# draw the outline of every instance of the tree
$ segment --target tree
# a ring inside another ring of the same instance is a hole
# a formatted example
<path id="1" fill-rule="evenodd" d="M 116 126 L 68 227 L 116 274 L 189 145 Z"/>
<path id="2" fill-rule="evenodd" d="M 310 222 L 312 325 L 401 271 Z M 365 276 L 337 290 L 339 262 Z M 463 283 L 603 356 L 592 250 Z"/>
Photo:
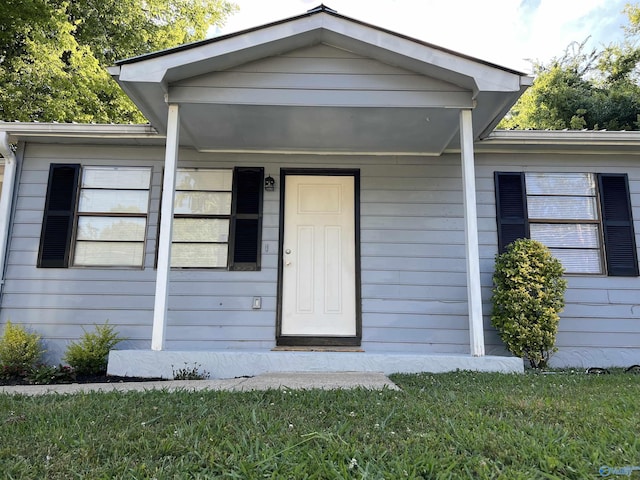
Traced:
<path id="1" fill-rule="evenodd" d="M 626 4 L 624 11 L 627 15 L 629 19 L 629 25 L 625 27 L 627 35 L 632 37 L 640 33 L 640 5 L 636 4 Z"/>
<path id="2" fill-rule="evenodd" d="M 547 64 L 533 63 L 533 71 L 536 78 L 533 85 L 521 98 L 497 127 L 508 129 L 579 129 L 640 130 L 640 86 L 638 82 L 638 67 L 640 60 L 640 47 L 636 46 L 636 40 L 640 33 L 640 6 L 627 5 L 625 9 L 630 22 L 626 29 L 627 36 L 624 44 L 612 44 L 600 51 L 585 51 L 585 42 L 571 44 L 561 57 L 554 58 Z"/>
<path id="3" fill-rule="evenodd" d="M 0 120 L 116 123 L 145 122 L 144 117 L 106 72 L 106 67 L 112 65 L 116 60 L 151 52 L 204 38 L 209 27 L 222 24 L 236 7 L 226 0 L 109 0 L 8 0 L 7 14 L 0 17 Z"/>
<path id="4" fill-rule="evenodd" d="M 118 60 L 150 52 L 164 49 L 205 38 L 208 28 L 213 25 L 221 25 L 228 16 L 237 8 L 226 0 L 144 0 L 81 0 L 69 2 L 66 11 L 70 23 L 77 25 L 74 35 L 80 45 L 91 45 L 95 57 L 104 65 L 110 65 Z"/>
<path id="5" fill-rule="evenodd" d="M 22 47 L 30 31 L 39 30 L 48 22 L 48 18 L 49 10 L 45 2 L 38 0 L 5 0 L 5 6 L 0 17 L 0 66 L 4 60 L 20 56 L 23 52 Z"/>

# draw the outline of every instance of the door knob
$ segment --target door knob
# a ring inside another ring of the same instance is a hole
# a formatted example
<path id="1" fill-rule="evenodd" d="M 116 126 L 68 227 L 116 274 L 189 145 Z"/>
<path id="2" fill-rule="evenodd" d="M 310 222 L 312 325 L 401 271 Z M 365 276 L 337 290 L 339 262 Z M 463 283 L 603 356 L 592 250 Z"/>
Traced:
<path id="1" fill-rule="evenodd" d="M 290 249 L 286 249 L 285 252 L 285 254 L 291 254 L 291 250 Z"/>

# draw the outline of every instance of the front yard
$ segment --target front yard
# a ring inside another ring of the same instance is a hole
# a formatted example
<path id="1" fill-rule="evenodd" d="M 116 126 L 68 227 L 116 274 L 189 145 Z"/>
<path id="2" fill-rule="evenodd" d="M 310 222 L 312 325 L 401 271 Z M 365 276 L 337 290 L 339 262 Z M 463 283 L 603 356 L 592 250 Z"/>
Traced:
<path id="1" fill-rule="evenodd" d="M 33 397 L 0 395 L 0 471 L 4 478 L 120 478 L 126 479 L 165 478 L 496 478 L 510 479 L 555 478 L 640 478 L 640 394 L 640 376 L 622 372 L 605 375 L 587 375 L 582 372 L 512 375 L 461 372 L 449 374 L 396 375 L 392 378 L 404 391 L 337 391 L 197 392 L 100 393 Z"/>

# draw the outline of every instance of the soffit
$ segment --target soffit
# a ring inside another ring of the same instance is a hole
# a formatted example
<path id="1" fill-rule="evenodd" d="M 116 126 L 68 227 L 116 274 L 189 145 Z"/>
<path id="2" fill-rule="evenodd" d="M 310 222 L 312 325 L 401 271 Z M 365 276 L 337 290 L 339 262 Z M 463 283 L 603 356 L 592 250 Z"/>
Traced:
<path id="1" fill-rule="evenodd" d="M 484 139 L 476 142 L 474 148 L 477 153 L 547 153 L 570 154 L 616 154 L 635 155 L 640 161 L 640 131 L 572 131 L 498 130 L 493 132 Z M 134 146 L 163 145 L 166 137 L 160 134 L 150 125 L 89 124 L 40 123 L 20 122 L 0 122 L 0 131 L 7 132 L 11 143 L 24 142 L 28 143 L 90 145 L 102 144 L 111 145 L 130 145 Z M 293 150 L 289 149 L 282 153 L 315 153 L 311 151 Z M 513 165 L 518 165 L 518 156 L 513 156 Z M 235 145 L 225 150 L 230 151 L 239 150 Z M 456 148 L 449 148 L 446 152 L 455 153 Z M 358 152 L 335 152 L 339 155 Z M 321 150 L 317 153 L 328 153 Z"/>

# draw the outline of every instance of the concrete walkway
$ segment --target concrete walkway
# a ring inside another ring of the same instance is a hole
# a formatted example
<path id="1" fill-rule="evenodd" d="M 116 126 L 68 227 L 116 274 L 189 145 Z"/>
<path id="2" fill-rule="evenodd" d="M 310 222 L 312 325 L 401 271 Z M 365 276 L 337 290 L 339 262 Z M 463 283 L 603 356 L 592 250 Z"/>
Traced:
<path id="1" fill-rule="evenodd" d="M 54 393 L 59 394 L 71 394 L 81 392 L 104 391 L 102 392 L 119 391 L 123 392 L 132 391 L 159 390 L 172 391 L 180 390 L 193 391 L 209 390 L 216 391 L 247 391 L 277 389 L 340 389 L 363 388 L 373 390 L 380 390 L 385 389 L 400 390 L 388 377 L 381 373 L 358 372 L 310 373 L 270 373 L 248 378 L 182 381 L 132 382 L 88 384 L 32 385 L 22 386 L 0 386 L 0 393 L 31 395 L 37 395 Z"/>

